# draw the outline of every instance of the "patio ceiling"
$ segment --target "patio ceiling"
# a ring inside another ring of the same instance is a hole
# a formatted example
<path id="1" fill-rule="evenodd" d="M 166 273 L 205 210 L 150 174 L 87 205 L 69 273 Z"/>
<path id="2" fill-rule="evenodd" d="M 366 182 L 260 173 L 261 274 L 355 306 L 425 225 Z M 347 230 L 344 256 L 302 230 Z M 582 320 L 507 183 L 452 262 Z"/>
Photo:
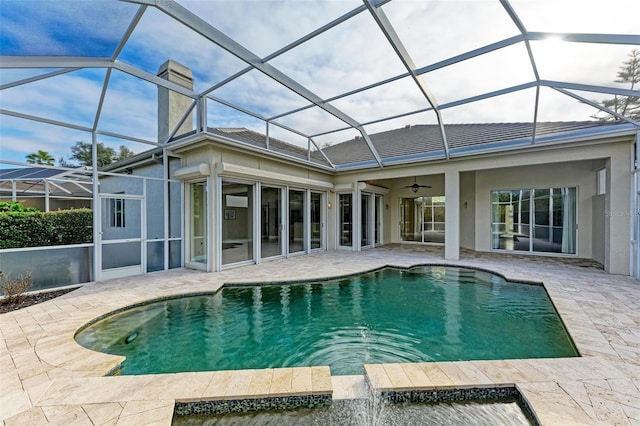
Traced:
<path id="1" fill-rule="evenodd" d="M 157 139 L 157 86 L 162 86 L 193 99 L 193 127 L 206 134 L 209 128 L 244 128 L 314 151 L 347 140 L 360 139 L 379 167 L 384 163 L 369 135 L 410 125 L 435 125 L 443 159 L 452 156 L 446 125 L 466 123 L 532 122 L 530 140 L 535 143 L 537 123 L 548 121 L 583 121 L 607 116 L 639 127 L 639 121 L 602 106 L 603 99 L 640 96 L 637 87 L 615 81 L 621 65 L 640 43 L 637 19 L 640 14 L 640 3 L 634 0 L 613 0 L 605 5 L 595 1 L 559 0 L 391 1 L 387 0 L 293 1 L 191 1 L 153 0 L 33 1 L 5 0 L 1 3 L 0 90 L 2 164 L 21 165 L 25 155 L 40 149 L 53 153 L 56 158 L 69 152 L 72 142 L 89 139 L 115 147 L 123 145 L 138 153 L 172 141 Z M 192 69 L 196 86 L 190 90 L 155 76 L 159 66 L 170 58 Z"/>

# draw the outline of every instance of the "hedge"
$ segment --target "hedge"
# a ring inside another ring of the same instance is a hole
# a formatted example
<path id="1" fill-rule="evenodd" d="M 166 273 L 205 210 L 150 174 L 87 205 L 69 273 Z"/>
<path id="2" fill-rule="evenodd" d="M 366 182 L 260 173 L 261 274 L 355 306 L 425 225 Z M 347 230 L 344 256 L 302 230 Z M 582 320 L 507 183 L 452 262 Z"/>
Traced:
<path id="1" fill-rule="evenodd" d="M 91 243 L 93 235 L 93 217 L 91 209 L 76 209 L 52 212 L 29 212 L 9 211 L 0 213 L 0 249 L 30 247 Z"/>

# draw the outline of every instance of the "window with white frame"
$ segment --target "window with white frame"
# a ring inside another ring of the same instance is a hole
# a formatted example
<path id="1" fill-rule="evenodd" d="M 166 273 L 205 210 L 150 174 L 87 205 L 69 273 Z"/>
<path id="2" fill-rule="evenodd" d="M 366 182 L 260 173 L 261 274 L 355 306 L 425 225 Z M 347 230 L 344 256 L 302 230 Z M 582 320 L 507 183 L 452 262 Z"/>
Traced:
<path id="1" fill-rule="evenodd" d="M 109 209 L 110 227 L 121 228 L 125 228 L 125 199 L 121 198 L 109 198 Z"/>

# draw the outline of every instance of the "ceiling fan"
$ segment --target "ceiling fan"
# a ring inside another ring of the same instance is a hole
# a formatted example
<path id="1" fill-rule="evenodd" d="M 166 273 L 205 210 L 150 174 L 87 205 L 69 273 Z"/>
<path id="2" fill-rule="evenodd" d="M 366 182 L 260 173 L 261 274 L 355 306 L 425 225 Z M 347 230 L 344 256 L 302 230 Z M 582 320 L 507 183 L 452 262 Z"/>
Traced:
<path id="1" fill-rule="evenodd" d="M 417 184 L 416 177 L 414 177 L 414 182 L 412 185 L 404 186 L 403 189 L 406 188 L 410 188 L 416 194 L 419 188 L 432 188 L 431 186 L 427 185 L 425 185 Z"/>

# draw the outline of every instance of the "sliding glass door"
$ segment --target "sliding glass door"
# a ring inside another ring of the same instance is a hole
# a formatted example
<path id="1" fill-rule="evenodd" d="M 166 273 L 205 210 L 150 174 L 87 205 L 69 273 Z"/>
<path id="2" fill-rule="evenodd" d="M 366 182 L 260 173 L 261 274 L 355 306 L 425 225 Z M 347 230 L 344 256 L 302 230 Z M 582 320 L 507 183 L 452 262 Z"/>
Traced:
<path id="1" fill-rule="evenodd" d="M 253 197 L 254 184 L 237 183 L 229 181 L 222 181 L 222 188 L 222 264 L 225 265 L 254 260 L 254 225 L 254 207 Z"/>
<path id="2" fill-rule="evenodd" d="M 323 194 L 318 192 L 310 192 L 310 247 L 312 250 L 324 247 L 323 240 L 324 233 L 323 230 L 323 213 L 322 206 Z"/>
<path id="3" fill-rule="evenodd" d="M 289 253 L 296 253 L 306 251 L 305 242 L 305 191 L 291 189 L 293 190 L 289 190 Z"/>
<path id="4" fill-rule="evenodd" d="M 401 239 L 404 241 L 411 241 L 425 243 L 445 243 L 445 196 L 428 197 L 402 198 L 400 207 L 401 219 Z"/>
<path id="5" fill-rule="evenodd" d="M 206 197 L 207 191 L 207 182 L 194 182 L 189 184 L 189 232 L 188 236 L 189 240 L 187 258 L 189 262 L 199 264 L 206 266 L 207 262 L 207 201 Z"/>
<path id="6" fill-rule="evenodd" d="M 353 207 L 352 203 L 353 197 L 351 193 L 338 194 L 339 206 L 338 205 L 339 222 L 339 245 L 345 247 L 352 247 L 353 243 Z"/>
<path id="7" fill-rule="evenodd" d="M 283 202 L 282 195 L 282 189 L 275 187 L 267 187 L 263 186 L 261 189 L 261 232 L 261 257 L 264 258 L 274 257 L 283 255 L 282 227 L 282 206 Z"/>
<path id="8" fill-rule="evenodd" d="M 565 188 L 523 189 L 492 192 L 492 248 L 504 250 L 576 254 L 577 230 L 576 194 L 577 190 L 573 187 L 563 187 Z"/>

